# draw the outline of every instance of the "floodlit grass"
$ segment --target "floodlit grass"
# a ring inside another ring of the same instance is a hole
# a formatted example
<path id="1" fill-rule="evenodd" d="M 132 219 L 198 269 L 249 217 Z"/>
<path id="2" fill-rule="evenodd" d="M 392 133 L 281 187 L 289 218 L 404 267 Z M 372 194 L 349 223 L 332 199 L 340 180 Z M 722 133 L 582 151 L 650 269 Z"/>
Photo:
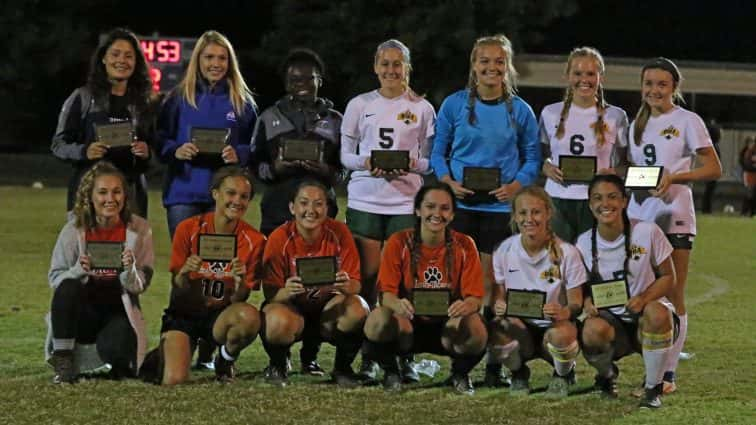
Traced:
<path id="1" fill-rule="evenodd" d="M 0 187 L 0 250 L 2 269 L 0 291 L 0 424 L 150 423 L 277 424 L 473 424 L 496 423 L 531 424 L 589 424 L 606 423 L 631 424 L 756 424 L 756 374 L 754 370 L 756 323 L 754 287 L 756 280 L 756 220 L 718 216 L 700 216 L 688 287 L 691 323 L 687 350 L 696 353 L 694 360 L 680 363 L 678 393 L 665 398 L 661 411 L 640 411 L 630 393 L 641 381 L 643 373 L 640 355 L 621 360 L 620 400 L 605 401 L 589 391 L 594 373 L 581 358 L 578 367 L 578 384 L 574 394 L 564 401 L 550 402 L 537 393 L 525 398 L 511 398 L 505 390 L 479 389 L 474 397 L 459 397 L 440 385 L 447 375 L 448 362 L 441 358 L 442 373 L 398 395 L 387 395 L 378 387 L 339 391 L 323 380 L 292 375 L 292 386 L 281 390 L 265 386 L 260 373 L 268 361 L 258 340 L 243 353 L 238 363 L 242 375 L 233 385 L 215 384 L 210 373 L 194 373 L 190 383 L 176 388 L 162 388 L 135 381 L 90 381 L 71 386 L 56 386 L 49 383 L 52 372 L 43 362 L 42 343 L 45 332 L 43 317 L 49 306 L 50 292 L 46 279 L 51 250 L 64 219 L 64 189 L 33 190 L 19 187 Z M 167 269 L 169 248 L 164 212 L 157 193 L 151 193 L 150 218 L 154 231 L 157 270 L 151 288 L 141 299 L 149 326 L 151 347 L 157 343 L 161 312 L 167 303 L 169 286 Z M 536 361 L 532 381 L 533 386 L 544 390 L 550 371 L 545 363 Z M 325 345 L 319 358 L 325 368 L 331 367 L 333 350 Z M 259 224 L 257 203 L 247 213 L 250 223 Z M 262 296 L 257 292 L 250 301 L 258 306 Z M 481 366 L 475 370 L 474 380 L 482 380 Z"/>

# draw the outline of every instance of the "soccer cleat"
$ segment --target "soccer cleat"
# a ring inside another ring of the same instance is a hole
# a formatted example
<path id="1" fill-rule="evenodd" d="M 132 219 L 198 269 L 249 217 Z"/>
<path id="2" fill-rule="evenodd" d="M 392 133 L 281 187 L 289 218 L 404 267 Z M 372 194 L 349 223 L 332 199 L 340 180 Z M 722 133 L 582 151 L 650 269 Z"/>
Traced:
<path id="1" fill-rule="evenodd" d="M 331 374 L 333 382 L 338 386 L 344 388 L 355 388 L 360 386 L 360 382 L 356 374 L 351 370 L 334 370 Z"/>
<path id="2" fill-rule="evenodd" d="M 412 356 L 399 356 L 400 373 L 402 377 L 403 383 L 416 383 L 420 381 L 420 377 L 414 367 L 412 360 Z"/>
<path id="3" fill-rule="evenodd" d="M 555 371 L 546 391 L 545 396 L 549 398 L 566 398 L 569 393 L 569 387 L 575 383 L 574 370 L 573 368 L 566 376 L 559 376 Z"/>
<path id="4" fill-rule="evenodd" d="M 368 360 L 363 358 L 360 369 L 358 373 L 359 378 L 365 381 L 376 381 L 381 369 L 378 363 L 374 361 Z"/>
<path id="5" fill-rule="evenodd" d="M 510 378 L 506 376 L 504 372 L 501 364 L 487 364 L 485 373 L 484 382 L 484 386 L 492 388 L 498 388 L 510 386 L 511 382 Z"/>
<path id="6" fill-rule="evenodd" d="M 619 375 L 619 371 L 618 367 L 614 364 L 612 364 L 613 373 L 611 377 L 604 377 L 596 375 L 595 379 L 594 388 L 600 390 L 602 397 L 610 399 L 614 399 L 618 398 L 618 394 L 617 379 Z"/>
<path id="7" fill-rule="evenodd" d="M 221 355 L 216 355 L 214 362 L 214 368 L 216 379 L 220 382 L 231 382 L 235 379 L 236 373 L 235 362 L 227 360 Z"/>
<path id="8" fill-rule="evenodd" d="M 692 360 L 696 355 L 695 353 L 689 352 L 680 352 L 678 356 L 678 359 L 681 361 L 685 361 Z"/>
<path id="9" fill-rule="evenodd" d="M 468 374 L 454 374 L 451 378 L 451 382 L 454 389 L 458 394 L 467 395 L 474 395 L 475 391 L 471 380 Z"/>
<path id="10" fill-rule="evenodd" d="M 509 390 L 511 395 L 515 396 L 522 395 L 526 395 L 530 393 L 529 380 L 530 374 L 530 370 L 527 365 L 523 365 L 520 369 L 512 372 L 511 384 Z"/>
<path id="11" fill-rule="evenodd" d="M 288 385 L 288 375 L 285 369 L 285 365 L 283 368 L 277 366 L 269 365 L 265 370 L 264 375 L 266 382 L 274 386 L 280 387 L 282 388 Z"/>
<path id="12" fill-rule="evenodd" d="M 77 374 L 75 369 L 73 351 L 71 350 L 58 350 L 54 351 L 50 360 L 55 372 L 52 382 L 56 384 L 67 383 L 75 383 L 77 379 Z"/>
<path id="13" fill-rule="evenodd" d="M 301 368 L 301 372 L 303 375 L 318 376 L 324 376 L 325 372 L 318 363 L 314 360 L 310 361 L 306 361 L 302 363 Z"/>
<path id="14" fill-rule="evenodd" d="M 389 392 L 400 392 L 402 389 L 402 379 L 398 373 L 390 372 L 386 372 L 384 375 L 383 381 L 382 383 L 384 391 Z"/>
<path id="15" fill-rule="evenodd" d="M 644 394 L 640 402 L 640 408 L 647 408 L 656 409 L 662 406 L 661 398 L 662 390 L 662 385 L 661 383 L 651 388 L 645 388 Z"/>

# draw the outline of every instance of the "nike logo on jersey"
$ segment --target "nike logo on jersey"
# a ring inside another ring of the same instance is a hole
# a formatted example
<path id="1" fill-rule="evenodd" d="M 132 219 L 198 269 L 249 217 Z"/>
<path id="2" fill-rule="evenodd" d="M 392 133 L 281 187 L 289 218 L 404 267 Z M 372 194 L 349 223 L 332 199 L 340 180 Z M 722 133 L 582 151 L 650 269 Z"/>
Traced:
<path id="1" fill-rule="evenodd" d="M 372 114 L 365 114 L 365 118 L 368 118 L 373 116 L 377 114 L 374 113 Z"/>
<path id="2" fill-rule="evenodd" d="M 510 273 L 519 272 L 519 269 L 508 269 L 509 274 Z"/>

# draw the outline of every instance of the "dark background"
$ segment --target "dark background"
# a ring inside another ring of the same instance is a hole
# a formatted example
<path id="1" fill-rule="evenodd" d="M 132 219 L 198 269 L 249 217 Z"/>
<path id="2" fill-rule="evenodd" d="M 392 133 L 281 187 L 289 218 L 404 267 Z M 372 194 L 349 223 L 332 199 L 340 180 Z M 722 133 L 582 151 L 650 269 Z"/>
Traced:
<path id="1" fill-rule="evenodd" d="M 4 0 L 0 5 L 0 43 L 4 43 L 4 57 L 0 63 L 0 150 L 47 151 L 60 106 L 71 91 L 85 82 L 89 59 L 101 33 L 122 25 L 141 35 L 196 37 L 209 28 L 223 32 L 232 41 L 239 57 L 241 68 L 261 107 L 267 106 L 284 92 L 276 68 L 288 49 L 295 46 L 311 47 L 320 53 L 328 67 L 322 94 L 332 99 L 340 111 L 353 95 L 378 87 L 371 68 L 375 46 L 388 38 L 399 38 L 412 49 L 414 71 L 411 85 L 438 107 L 442 98 L 466 84 L 470 47 L 477 36 L 503 32 L 514 42 L 516 54 L 529 53 L 566 55 L 574 46 L 589 45 L 598 48 L 605 56 L 649 58 L 662 55 L 677 60 L 718 61 L 756 64 L 756 51 L 753 47 L 756 4 L 750 1 L 669 1 L 623 2 L 589 0 L 437 1 L 313 0 L 214 1 L 70 0 L 65 2 L 33 0 Z M 754 99 L 741 97 L 698 96 L 695 108 L 703 115 L 715 115 L 722 121 L 753 122 Z M 557 101 L 562 93 L 553 89 L 522 89 L 520 93 L 538 113 L 544 104 Z M 626 109 L 632 116 L 638 104 L 638 92 L 610 92 L 608 100 Z"/>

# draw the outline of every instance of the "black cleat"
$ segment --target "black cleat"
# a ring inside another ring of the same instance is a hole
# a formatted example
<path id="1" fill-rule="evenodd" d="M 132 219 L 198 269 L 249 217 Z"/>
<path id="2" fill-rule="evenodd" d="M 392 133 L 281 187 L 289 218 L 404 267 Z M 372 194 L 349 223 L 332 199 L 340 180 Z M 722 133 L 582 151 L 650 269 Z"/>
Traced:
<path id="1" fill-rule="evenodd" d="M 464 395 L 474 395 L 475 391 L 470 378 L 468 374 L 454 374 L 451 378 L 451 382 L 454 389 L 457 393 Z"/>
<path id="2" fill-rule="evenodd" d="M 509 390 L 511 395 L 517 396 L 520 395 L 528 395 L 530 392 L 529 382 L 530 372 L 529 366 L 524 365 L 519 369 L 512 372 L 511 384 Z"/>
<path id="3" fill-rule="evenodd" d="M 399 374 L 391 372 L 386 372 L 384 375 L 383 381 L 382 383 L 384 391 L 389 392 L 400 392 L 402 389 L 402 380 Z"/>
<path id="4" fill-rule="evenodd" d="M 501 364 L 487 364 L 485 373 L 484 382 L 484 386 L 492 388 L 497 388 L 506 387 L 511 385 L 511 380 L 503 373 L 503 369 Z"/>
<path id="5" fill-rule="evenodd" d="M 614 363 L 612 366 L 613 372 L 611 377 L 607 378 L 596 375 L 595 379 L 594 388 L 600 391 L 603 398 L 612 399 L 617 399 L 619 395 L 618 392 L 617 381 L 619 374 L 619 369 Z"/>
<path id="6" fill-rule="evenodd" d="M 216 379 L 220 382 L 228 383 L 233 381 L 236 376 L 235 362 L 227 360 L 220 354 L 215 357 L 214 362 L 214 368 Z"/>
<path id="7" fill-rule="evenodd" d="M 283 388 L 289 384 L 288 375 L 286 371 L 285 367 L 280 367 L 269 365 L 264 372 L 265 381 L 274 386 Z"/>
<path id="8" fill-rule="evenodd" d="M 317 361 L 313 360 L 311 361 L 307 361 L 302 363 L 301 368 L 301 372 L 303 375 L 318 376 L 324 376 L 325 372 L 318 363 Z"/>
<path id="9" fill-rule="evenodd" d="M 78 375 L 75 369 L 73 351 L 71 350 L 57 350 L 53 352 L 50 361 L 54 369 L 55 374 L 52 380 L 52 382 L 56 384 L 67 383 L 75 383 Z"/>
<path id="10" fill-rule="evenodd" d="M 661 383 L 651 388 L 645 388 L 644 394 L 640 402 L 640 408 L 646 408 L 657 409 L 662 406 L 661 397 L 663 386 Z"/>
<path id="11" fill-rule="evenodd" d="M 399 356 L 400 373 L 402 377 L 402 383 L 416 383 L 420 381 L 420 377 L 414 367 L 412 360 L 412 356 Z"/>

